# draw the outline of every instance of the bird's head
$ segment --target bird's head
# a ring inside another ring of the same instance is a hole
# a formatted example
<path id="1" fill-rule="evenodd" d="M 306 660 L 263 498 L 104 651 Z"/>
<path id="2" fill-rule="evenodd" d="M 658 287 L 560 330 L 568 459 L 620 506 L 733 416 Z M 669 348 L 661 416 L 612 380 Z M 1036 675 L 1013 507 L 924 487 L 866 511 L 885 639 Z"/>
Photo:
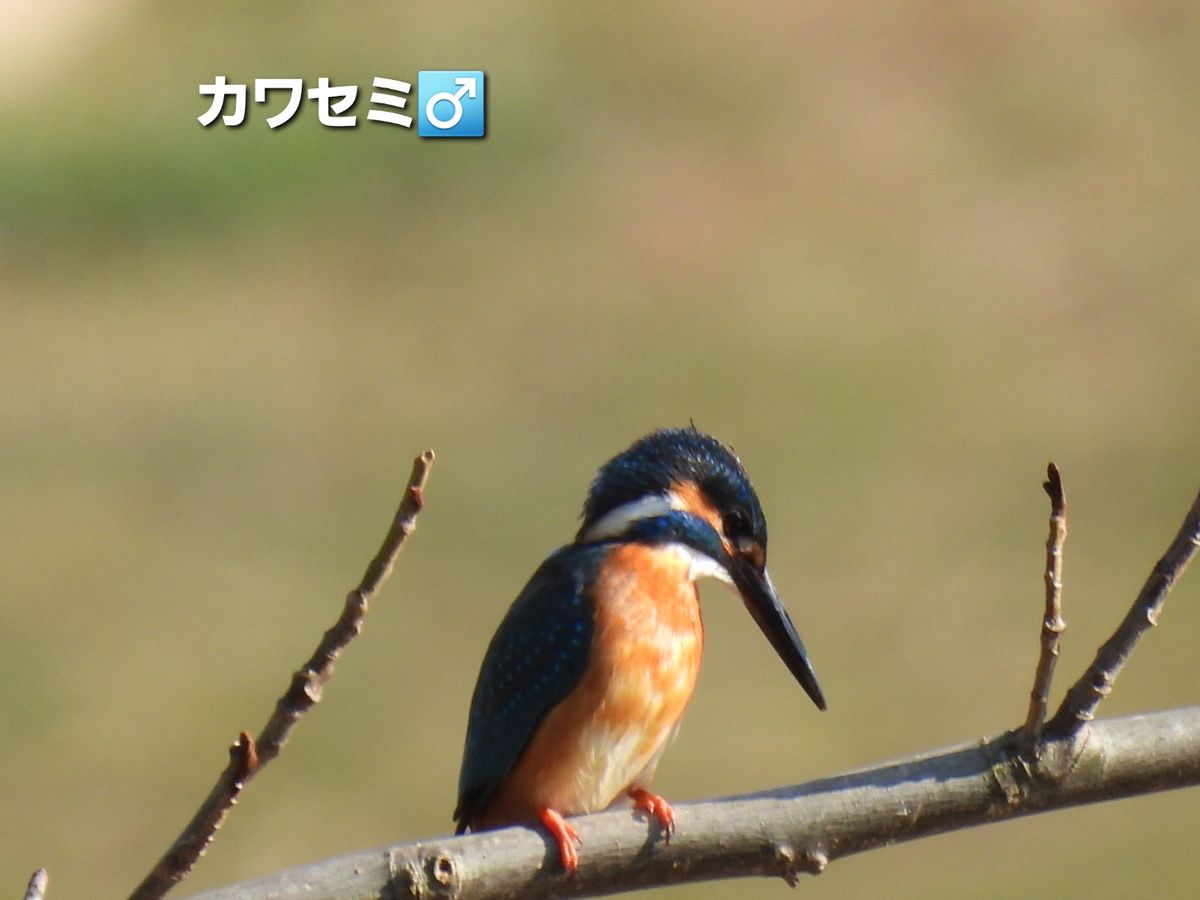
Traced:
<path id="1" fill-rule="evenodd" d="M 826 705 L 806 651 L 777 594 L 766 568 L 767 526 L 759 499 L 742 464 L 732 450 L 716 439 L 693 428 L 660 430 L 645 436 L 603 466 L 591 485 L 576 542 L 629 541 L 684 544 L 710 564 L 701 569 L 702 574 L 711 574 L 734 586 L 757 624 L 803 688 L 821 710 Z"/>

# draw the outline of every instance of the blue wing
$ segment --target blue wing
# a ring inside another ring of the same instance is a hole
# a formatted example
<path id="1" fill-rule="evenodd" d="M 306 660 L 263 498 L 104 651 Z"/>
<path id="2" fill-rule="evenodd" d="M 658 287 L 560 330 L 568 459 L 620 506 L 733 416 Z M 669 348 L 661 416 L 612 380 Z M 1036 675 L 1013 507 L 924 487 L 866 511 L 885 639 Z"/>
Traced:
<path id="1" fill-rule="evenodd" d="M 458 803 L 454 815 L 459 834 L 466 829 L 510 772 L 547 714 L 571 692 L 581 679 L 588 662 L 594 627 L 593 607 L 585 589 L 592 583 L 607 547 L 599 546 L 571 546 L 558 550 L 543 563 L 511 606 L 487 649 L 472 699 L 459 784 Z"/>

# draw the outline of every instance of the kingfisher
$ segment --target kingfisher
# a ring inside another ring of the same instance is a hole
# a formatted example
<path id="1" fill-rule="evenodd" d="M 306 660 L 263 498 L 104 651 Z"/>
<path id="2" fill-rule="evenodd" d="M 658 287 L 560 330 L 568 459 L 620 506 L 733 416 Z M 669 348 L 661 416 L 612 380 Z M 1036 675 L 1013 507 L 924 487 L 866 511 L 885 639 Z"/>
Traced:
<path id="1" fill-rule="evenodd" d="M 780 658 L 820 710 L 827 707 L 805 648 L 766 570 L 767 526 L 759 499 L 743 466 L 731 448 L 694 427 L 653 431 L 607 462 L 592 481 L 575 541 L 553 552 L 538 568 L 505 615 L 486 651 L 471 702 L 455 812 L 456 834 L 518 824 L 541 824 L 555 840 L 564 871 L 577 870 L 580 835 L 565 817 L 603 810 L 625 798 L 658 822 L 665 840 L 675 831 L 672 805 L 649 789 L 661 755 L 677 731 L 697 679 L 704 637 L 696 581 L 711 576 L 732 586 Z"/>

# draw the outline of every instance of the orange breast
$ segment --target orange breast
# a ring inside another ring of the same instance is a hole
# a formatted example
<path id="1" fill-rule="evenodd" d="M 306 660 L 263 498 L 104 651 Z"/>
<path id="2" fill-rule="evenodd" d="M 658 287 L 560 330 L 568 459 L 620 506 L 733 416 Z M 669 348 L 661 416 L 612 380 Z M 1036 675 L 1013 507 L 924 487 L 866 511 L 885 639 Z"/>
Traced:
<path id="1" fill-rule="evenodd" d="M 595 632 L 589 665 L 575 690 L 548 714 L 513 770 L 473 825 L 478 828 L 536 819 L 537 811 L 545 806 L 567 815 L 604 809 L 632 785 L 647 787 L 660 755 L 674 733 L 693 690 L 699 668 L 703 635 L 697 593 L 691 577 L 693 556 L 681 548 L 626 545 L 615 548 L 599 574 L 594 594 Z"/>

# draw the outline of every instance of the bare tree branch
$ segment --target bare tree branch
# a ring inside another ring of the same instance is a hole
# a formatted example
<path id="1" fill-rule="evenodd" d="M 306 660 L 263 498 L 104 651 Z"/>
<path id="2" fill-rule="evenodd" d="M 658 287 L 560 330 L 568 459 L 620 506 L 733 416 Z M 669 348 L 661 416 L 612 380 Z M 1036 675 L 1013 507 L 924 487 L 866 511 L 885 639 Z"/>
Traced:
<path id="1" fill-rule="evenodd" d="M 1074 764 L 1060 779 L 1041 778 L 1020 759 L 1016 732 L 862 771 L 765 793 L 698 803 L 674 804 L 678 827 L 669 844 L 659 841 L 658 830 L 632 811 L 609 812 L 571 819 L 582 835 L 587 860 L 572 877 L 562 875 L 554 842 L 537 830 L 515 828 L 377 849 L 334 859 L 199 895 L 194 900 L 303 897 L 309 900 L 368 897 L 411 898 L 452 897 L 458 899 L 571 897 L 737 876 L 779 876 L 793 884 L 799 873 L 819 873 L 829 862 L 854 853 L 935 834 L 1056 809 L 1200 783 L 1200 707 L 1093 723 L 1081 744 L 1068 750 Z"/>
<path id="2" fill-rule="evenodd" d="M 368 566 L 360 584 L 347 595 L 340 617 L 324 635 L 310 659 L 293 675 L 288 689 L 277 703 L 268 722 L 256 740 L 244 731 L 230 750 L 230 761 L 188 825 L 133 893 L 129 900 L 158 900 L 189 873 L 228 814 L 248 780 L 281 752 L 298 720 L 321 699 L 324 686 L 332 676 L 336 660 L 361 629 L 370 602 L 392 570 L 396 558 L 415 525 L 423 504 L 423 491 L 435 454 L 429 449 L 415 459 L 405 493 L 381 547 Z"/>
<path id="3" fill-rule="evenodd" d="M 1076 731 L 1093 718 L 1098 704 L 1110 693 L 1116 678 L 1136 643 L 1143 633 L 1156 624 L 1158 615 L 1169 591 L 1200 546 L 1200 495 L 1199 493 L 1177 534 L 1164 555 L 1156 564 L 1134 603 L 1112 636 L 1100 647 L 1094 660 L 1082 677 L 1070 688 L 1060 707 L 1046 728 L 1055 735 L 1065 735 Z"/>
<path id="4" fill-rule="evenodd" d="M 39 868 L 31 875 L 25 896 L 25 900 L 44 900 L 45 892 L 48 886 L 48 874 L 45 868 Z"/>
<path id="5" fill-rule="evenodd" d="M 1020 737 L 1026 751 L 1031 751 L 1038 741 L 1045 721 L 1051 683 L 1058 656 L 1061 635 L 1065 628 L 1061 606 L 1063 549 L 1067 534 L 1065 495 L 1058 467 L 1052 461 L 1047 468 L 1047 479 L 1042 486 L 1050 498 L 1051 504 L 1044 576 L 1045 588 L 1045 613 L 1042 621 L 1040 651 L 1031 693 L 1029 710 Z"/>
<path id="6" fill-rule="evenodd" d="M 609 812 L 573 819 L 587 848 L 587 863 L 571 876 L 562 874 L 554 841 L 537 829 L 514 828 L 362 852 L 201 895 L 201 900 L 248 898 L 452 897 L 456 898 L 557 897 L 604 894 L 637 888 L 725 877 L 775 875 L 794 883 L 801 872 L 820 873 L 834 859 L 896 842 L 1075 805 L 1200 784 L 1200 706 L 1093 723 L 1094 712 L 1139 637 L 1153 622 L 1170 588 L 1200 545 L 1200 496 L 1120 626 L 1049 722 L 1044 724 L 1051 678 L 1061 635 L 1062 550 L 1066 535 L 1065 499 L 1058 471 L 1051 463 L 1045 488 L 1052 502 L 1046 552 L 1046 601 L 1039 658 L 1026 721 L 1020 728 L 995 737 L 866 770 L 759 794 L 675 807 L 679 829 L 669 844 L 662 843 L 659 830 L 631 811 Z M 256 743 L 244 734 L 234 749 L 230 767 L 251 776 L 271 726 Z M 334 646 L 328 666 L 344 644 L 332 639 L 336 626 L 321 644 Z M 297 676 L 297 681 L 311 696 L 310 678 Z M 282 699 L 277 716 L 292 708 Z"/>

